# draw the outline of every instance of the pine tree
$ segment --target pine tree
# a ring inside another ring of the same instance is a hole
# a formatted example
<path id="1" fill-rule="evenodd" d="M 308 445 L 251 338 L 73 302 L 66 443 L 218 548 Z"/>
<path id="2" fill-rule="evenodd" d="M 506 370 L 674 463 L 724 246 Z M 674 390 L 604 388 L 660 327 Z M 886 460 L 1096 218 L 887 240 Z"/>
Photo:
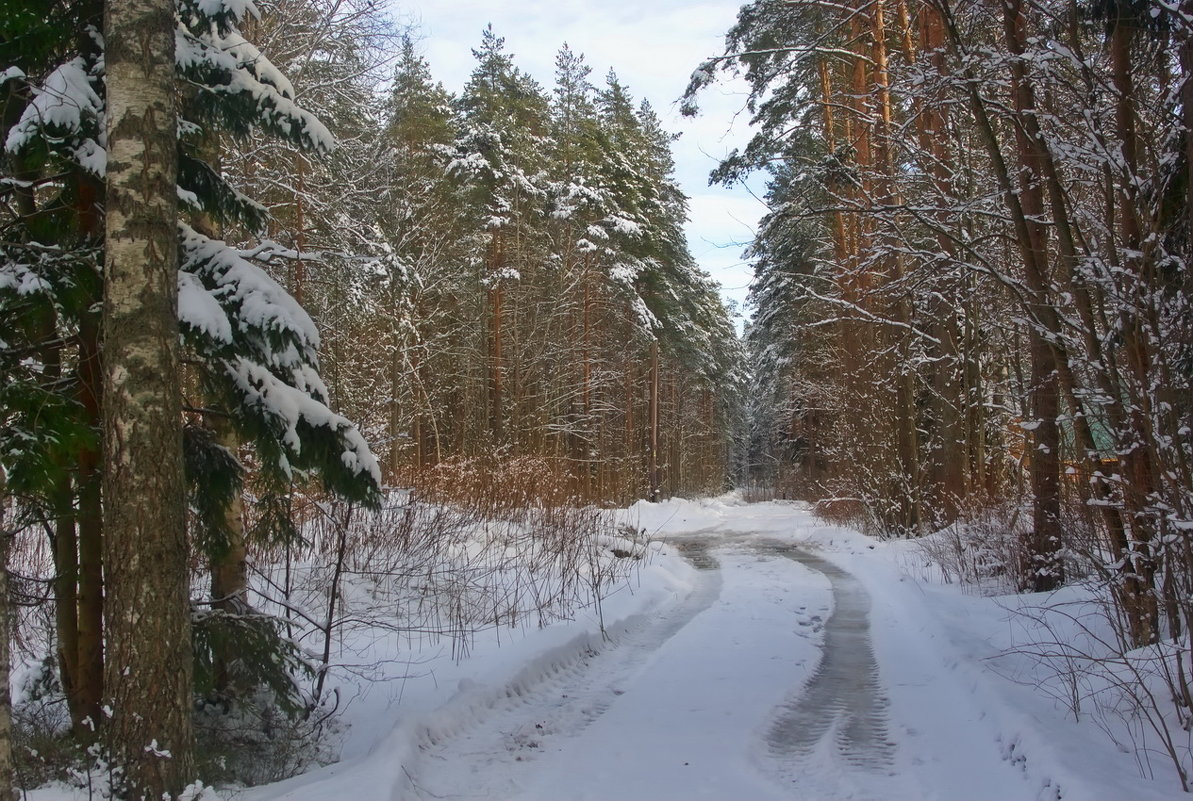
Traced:
<path id="1" fill-rule="evenodd" d="M 513 64 L 512 56 L 505 52 L 504 41 L 488 26 L 483 33 L 481 47 L 473 51 L 477 64 L 457 104 L 462 119 L 456 157 L 448 169 L 468 188 L 472 207 L 487 235 L 484 254 L 476 254 L 480 283 L 485 287 L 484 312 L 486 335 L 481 347 L 487 367 L 480 402 L 486 411 L 487 425 L 483 435 L 487 450 L 517 448 L 518 425 L 511 431 L 511 416 L 520 414 L 519 375 L 523 355 L 516 348 L 522 340 L 513 340 L 511 322 L 530 309 L 521 303 L 521 289 L 541 262 L 541 235 L 544 192 L 541 179 L 548 124 L 547 100 L 537 83 Z M 515 397 L 510 398 L 511 378 Z"/>
<path id="2" fill-rule="evenodd" d="M 1190 614 L 1175 588 L 1187 570 L 1158 533 L 1167 529 L 1176 543 L 1190 507 L 1187 442 L 1178 435 L 1190 409 L 1179 400 L 1190 344 L 1183 264 L 1188 258 L 1188 138 L 1182 126 L 1190 83 L 1188 22 L 1162 9 L 1107 2 L 1085 11 L 1010 2 L 991 28 L 987 9 L 945 2 L 915 5 L 861 2 L 844 7 L 760 0 L 742 8 L 723 55 L 703 64 L 693 75 L 689 100 L 722 69 L 742 69 L 753 90 L 748 103 L 758 125 L 756 137 L 717 171 L 721 180 L 780 163 L 773 175 L 802 175 L 787 193 L 788 220 L 773 214 L 755 247 L 763 289 L 775 269 L 767 258 L 811 219 L 815 284 L 803 282 L 801 303 L 832 348 L 817 354 L 825 375 L 815 379 L 860 421 L 851 429 L 830 425 L 823 440 L 830 471 L 820 492 L 854 488 L 882 529 L 907 531 L 916 505 L 925 508 L 924 522 L 939 526 L 993 504 L 1030 505 L 1032 524 L 1022 530 L 1012 570 L 1024 590 L 1049 590 L 1065 579 L 1065 510 L 1097 510 L 1081 519 L 1103 538 L 1092 559 L 1125 623 L 1124 639 L 1138 646 L 1187 629 Z M 777 319 L 787 299 L 772 291 L 758 295 L 760 319 Z M 868 358 L 880 366 L 877 377 L 856 370 Z M 789 331 L 785 347 L 794 349 L 807 332 Z M 897 464 L 897 474 L 876 475 L 872 465 Z M 1083 177 L 1099 175 L 1097 192 Z"/>
<path id="3" fill-rule="evenodd" d="M 914 535 L 925 524 L 925 499 L 932 499 L 937 522 L 948 523 L 957 512 L 961 473 L 948 465 L 958 458 L 957 324 L 946 310 L 960 285 L 956 280 L 933 279 L 956 272 L 947 250 L 928 250 L 920 199 L 906 194 L 920 188 L 895 165 L 907 162 L 924 163 L 932 176 L 940 150 L 917 152 L 895 133 L 899 125 L 925 131 L 937 130 L 941 124 L 914 98 L 906 103 L 892 98 L 905 87 L 894 82 L 891 64 L 916 61 L 905 7 L 889 17 L 884 3 L 858 2 L 848 9 L 763 0 L 744 6 L 727 38 L 727 56 L 708 62 L 693 74 L 688 100 L 720 70 L 742 66 L 752 89 L 748 103 L 757 131 L 748 145 L 725 160 L 713 177 L 729 183 L 754 170 L 767 170 L 791 186 L 783 190 L 789 220 L 814 214 L 823 224 L 809 230 L 818 241 L 808 254 L 820 265 L 817 282 L 805 282 L 803 292 L 817 305 L 834 349 L 817 354 L 838 361 L 834 369 L 821 370 L 819 395 L 859 423 L 853 433 L 835 425 L 831 415 L 817 424 L 822 453 L 837 452 L 809 492 L 861 498 L 882 529 Z M 781 240 L 783 223 L 777 221 L 762 236 Z M 918 114 L 909 121 L 900 116 L 910 103 Z"/>
<path id="4" fill-rule="evenodd" d="M 463 414 L 456 384 L 462 372 L 461 352 L 470 335 L 467 315 L 450 308 L 470 295 L 466 265 L 476 237 L 463 198 L 447 175 L 457 131 L 452 96 L 432 78 L 428 63 L 416 53 L 412 39 L 405 36 L 395 68 L 393 85 L 387 108 L 384 141 L 392 162 L 391 178 L 382 196 L 380 225 L 387 246 L 373 315 L 384 320 L 387 338 L 378 355 L 385 356 L 383 373 L 388 397 L 389 470 L 395 475 L 407 465 L 419 468 L 437 462 L 445 451 L 450 452 L 460 436 L 454 424 Z"/>

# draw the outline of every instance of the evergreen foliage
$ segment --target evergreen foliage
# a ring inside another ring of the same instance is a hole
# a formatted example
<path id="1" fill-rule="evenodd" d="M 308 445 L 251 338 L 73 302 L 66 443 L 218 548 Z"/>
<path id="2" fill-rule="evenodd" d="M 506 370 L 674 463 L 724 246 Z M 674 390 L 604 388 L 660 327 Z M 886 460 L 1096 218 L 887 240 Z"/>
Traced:
<path id="1" fill-rule="evenodd" d="M 179 322 L 183 349 L 184 449 L 192 548 L 212 570 L 212 610 L 195 614 L 195 693 L 235 707 L 262 688 L 290 713 L 299 711 L 306 665 L 272 620 L 253 613 L 244 587 L 215 591 L 219 569 L 243 563 L 246 543 L 304 547 L 292 497 L 297 486 L 369 506 L 380 501 L 383 474 L 365 439 L 382 443 L 389 482 L 426 482 L 458 460 L 475 460 L 496 470 L 507 460 L 525 459 L 575 502 L 723 489 L 744 382 L 741 349 L 712 281 L 694 262 L 685 244 L 686 200 L 673 179 L 669 136 L 648 104 L 638 104 L 613 73 L 598 91 L 582 55 L 562 47 L 550 92 L 521 70 L 491 26 L 482 33 L 472 77 L 458 98 L 442 88 L 409 37 L 399 38 L 369 0 L 177 0 Z M 21 2 L 0 5 L 0 460 L 22 529 L 50 538 L 61 686 L 80 737 L 101 714 L 103 628 L 101 376 L 106 141 L 102 0 L 48 4 L 44 14 Z M 238 511 L 243 498 L 251 503 L 246 526 Z"/>
<path id="2" fill-rule="evenodd" d="M 294 85 L 239 31 L 256 9 L 251 2 L 179 2 L 176 63 L 182 115 L 178 125 L 180 208 L 191 218 L 179 231 L 179 313 L 189 376 L 184 390 L 190 410 L 185 441 L 196 544 L 217 559 L 228 546 L 224 518 L 227 507 L 242 491 L 242 455 L 218 444 L 207 426 L 211 416 L 230 421 L 253 453 L 253 464 L 273 483 L 320 479 L 328 492 L 365 504 L 376 504 L 381 473 L 357 426 L 330 408 L 330 394 L 320 375 L 320 337 L 314 321 L 264 267 L 270 261 L 288 256 L 287 249 L 269 241 L 239 249 L 198 231 L 220 228 L 263 233 L 270 211 L 234 185 L 213 159 L 211 143 L 218 140 L 245 146 L 261 135 L 326 159 L 336 149 L 330 130 L 297 101 Z M 100 124 L 104 110 L 103 58 L 98 28 L 102 3 L 53 4 L 52 26 L 23 13 L 3 17 L 3 206 L 0 207 L 0 455 L 22 525 L 41 524 L 50 533 L 60 574 L 55 585 L 61 620 L 75 621 L 75 595 L 98 603 L 86 576 L 99 574 L 98 551 L 91 544 L 100 535 L 98 355 L 102 346 L 97 317 L 102 292 L 104 137 Z M 60 632 L 61 665 L 71 674 L 63 681 L 77 726 L 98 715 L 100 664 L 75 661 L 75 631 L 100 613 L 80 604 L 78 621 Z"/>
<path id="3" fill-rule="evenodd" d="M 644 493 L 651 341 L 663 344 L 664 384 L 684 380 L 701 392 L 667 394 L 662 425 L 668 442 L 667 489 L 673 493 L 723 487 L 729 444 L 722 425 L 737 413 L 737 388 L 742 386 L 740 349 L 713 283 L 693 264 L 683 237 L 687 203 L 671 176 L 670 139 L 647 104 L 638 105 L 613 74 L 598 92 L 583 57 L 564 45 L 556 57 L 556 83 L 548 96 L 518 65 L 492 27 L 484 29 L 473 72 L 460 98 L 449 98 L 407 42 L 399 59 L 386 129 L 392 158 L 409 180 L 386 193 L 393 218 L 378 222 L 393 250 L 384 265 L 392 364 L 407 367 L 406 376 L 390 376 L 390 469 L 415 478 L 420 470 L 452 458 L 549 457 L 582 496 L 629 498 Z"/>

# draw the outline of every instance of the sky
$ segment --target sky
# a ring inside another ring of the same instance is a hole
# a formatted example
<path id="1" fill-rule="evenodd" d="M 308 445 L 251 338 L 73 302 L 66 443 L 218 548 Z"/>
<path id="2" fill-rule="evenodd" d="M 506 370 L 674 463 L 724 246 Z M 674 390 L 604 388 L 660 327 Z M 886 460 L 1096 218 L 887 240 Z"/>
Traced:
<path id="1" fill-rule="evenodd" d="M 701 115 L 693 120 L 680 116 L 677 102 L 692 72 L 705 58 L 722 53 L 724 33 L 733 25 L 740 3 L 734 0 L 524 0 L 395 0 L 394 9 L 401 21 L 415 25 L 421 54 L 428 60 L 433 76 L 453 92 L 461 91 L 476 63 L 470 51 L 479 45 L 483 28 L 491 22 L 518 66 L 549 90 L 553 84 L 555 54 L 564 41 L 592 67 L 591 81 L 599 87 L 611 67 L 636 98 L 650 100 L 666 129 L 682 135 L 673 147 L 678 182 L 690 199 L 689 247 L 698 263 L 721 285 L 724 299 L 743 306 L 752 272 L 741 256 L 766 208 L 756 196 L 762 181 L 755 181 L 756 189 L 708 187 L 708 175 L 721 157 L 748 140 L 748 114 L 741 113 L 746 97 L 743 83 L 721 84 L 704 91 L 700 98 Z"/>

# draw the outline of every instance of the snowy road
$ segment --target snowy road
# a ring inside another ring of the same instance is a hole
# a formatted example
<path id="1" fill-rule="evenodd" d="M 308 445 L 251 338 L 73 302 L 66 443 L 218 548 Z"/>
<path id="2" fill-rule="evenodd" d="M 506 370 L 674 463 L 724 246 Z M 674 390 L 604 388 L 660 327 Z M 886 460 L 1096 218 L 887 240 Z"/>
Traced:
<path id="1" fill-rule="evenodd" d="M 367 685 L 348 710 L 352 726 L 340 763 L 245 793 L 244 801 L 405 801 L 412 799 L 492 799 L 496 801 L 653 801 L 704 799 L 731 801 L 878 799 L 994 801 L 1109 801 L 1175 798 L 1174 783 L 1161 764 L 1105 737 L 1097 719 L 1073 720 L 1036 660 L 1013 650 L 1023 621 L 1008 610 L 1019 597 L 988 598 L 938 583 L 912 542 L 882 542 L 822 522 L 795 504 L 745 504 L 732 498 L 640 504 L 624 513 L 626 524 L 661 541 L 637 569 L 635 581 L 605 600 L 604 610 L 577 610 L 576 620 L 479 638 L 468 659 L 456 663 L 448 654 L 420 654 L 410 675 L 390 685 Z"/>
<path id="2" fill-rule="evenodd" d="M 834 609 L 826 622 L 822 658 L 810 681 L 785 703 L 766 735 L 771 754 L 791 773 L 791 782 L 798 784 L 824 765 L 847 766 L 869 774 L 890 775 L 893 767 L 894 744 L 889 738 L 885 698 L 871 641 L 869 619 L 870 597 L 854 576 L 815 555 L 789 545 L 774 544 L 773 550 L 827 576 L 832 585 Z"/>
<path id="3" fill-rule="evenodd" d="M 610 635 L 612 640 L 571 667 L 513 695 L 472 728 L 426 752 L 414 781 L 426 798 L 621 799 L 922 797 L 921 788 L 895 770 L 895 744 L 888 738 L 887 707 L 869 635 L 869 595 L 850 574 L 802 549 L 776 541 L 723 534 L 678 539 L 673 544 L 699 569 L 692 593 L 652 619 L 635 621 Z"/>

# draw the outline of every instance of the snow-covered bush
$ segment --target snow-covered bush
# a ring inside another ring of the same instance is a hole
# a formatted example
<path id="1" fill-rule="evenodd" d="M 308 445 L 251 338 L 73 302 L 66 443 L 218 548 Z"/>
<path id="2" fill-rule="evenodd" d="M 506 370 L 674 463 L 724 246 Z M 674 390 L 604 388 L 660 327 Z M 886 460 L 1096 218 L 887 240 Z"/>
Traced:
<path id="1" fill-rule="evenodd" d="M 1189 669 L 1190 643 L 1188 633 L 1139 648 L 1132 646 L 1128 623 L 1099 579 L 1089 578 L 1078 586 L 1069 587 L 1043 604 L 1018 606 L 1013 609 L 1021 631 L 1012 653 L 1036 663 L 1034 685 L 1066 707 L 1076 720 L 1091 718 L 1122 751 L 1136 754 L 1141 775 L 1152 777 L 1166 761 L 1175 770 L 1183 788 L 1188 792 L 1193 771 L 1193 708 L 1185 678 Z"/>
<path id="2" fill-rule="evenodd" d="M 200 697 L 196 720 L 205 779 L 250 784 L 279 779 L 336 757 L 334 713 L 355 694 L 352 684 L 394 673 L 387 663 L 430 642 L 444 642 L 458 660 L 468 655 L 474 635 L 483 630 L 541 626 L 570 617 L 581 607 L 600 609 L 601 598 L 643 564 L 646 544 L 618 527 L 611 513 L 596 508 L 540 503 L 518 510 L 502 505 L 432 503 L 410 491 L 392 491 L 379 509 L 371 510 L 323 496 L 295 496 L 298 537 L 271 542 L 258 541 L 250 547 L 252 613 L 269 616 L 277 636 L 256 638 L 269 654 L 251 659 L 258 668 L 241 677 L 251 687 L 237 691 L 234 703 L 222 703 L 216 693 Z M 216 648 L 201 632 L 197 678 L 209 674 L 215 665 L 201 656 Z M 277 651 L 277 643 L 293 643 L 296 650 Z M 303 709 L 292 706 L 296 696 L 305 700 Z"/>
<path id="3" fill-rule="evenodd" d="M 263 686 L 255 693 L 241 697 L 236 707 L 231 709 L 212 703 L 197 704 L 194 716 L 196 739 L 196 759 L 200 774 L 208 784 L 254 786 L 288 778 L 318 765 L 335 762 L 339 739 L 333 709 L 317 709 L 311 714 L 295 715 L 278 704 L 276 696 Z"/>
<path id="4" fill-rule="evenodd" d="M 611 515 L 597 508 L 544 505 L 522 509 L 516 520 L 498 513 L 481 514 L 474 508 L 434 503 L 404 492 L 392 494 L 380 510 L 371 512 L 321 501 L 314 504 L 315 514 L 303 529 L 303 548 L 262 548 L 255 558 L 262 609 L 275 608 L 280 616 L 293 621 L 295 639 L 305 648 L 324 647 L 330 637 L 341 647 L 357 631 L 382 629 L 410 639 L 447 638 L 460 653 L 467 652 L 467 641 L 474 632 L 496 626 L 542 625 L 568 615 L 576 606 L 597 604 L 601 594 L 626 577 L 643 546 L 622 536 Z M 329 670 L 336 666 L 321 664 L 319 670 Z"/>
<path id="5" fill-rule="evenodd" d="M 1020 550 L 1018 543 L 1025 527 L 1030 526 L 1030 511 L 1010 503 L 971 510 L 967 515 L 941 530 L 916 541 L 918 548 L 927 561 L 939 569 L 943 582 L 985 586 L 996 592 L 1013 592 L 1018 585 Z"/>

